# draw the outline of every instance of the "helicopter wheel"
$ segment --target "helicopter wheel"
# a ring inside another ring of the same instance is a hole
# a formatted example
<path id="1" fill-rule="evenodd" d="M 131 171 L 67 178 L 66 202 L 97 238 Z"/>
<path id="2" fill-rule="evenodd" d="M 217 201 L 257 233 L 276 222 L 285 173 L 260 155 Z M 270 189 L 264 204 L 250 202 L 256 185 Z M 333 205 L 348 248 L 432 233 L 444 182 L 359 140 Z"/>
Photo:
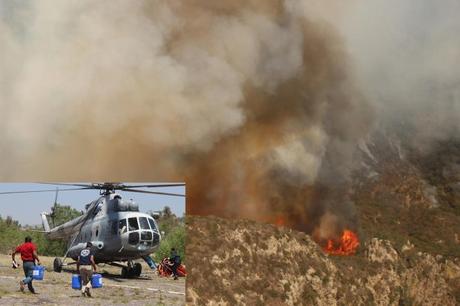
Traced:
<path id="1" fill-rule="evenodd" d="M 53 270 L 56 272 L 60 273 L 62 270 L 62 260 L 59 258 L 55 258 L 53 264 Z"/>
<path id="2" fill-rule="evenodd" d="M 124 278 L 128 278 L 130 273 L 129 274 L 130 270 L 129 271 L 127 267 L 126 267 L 123 267 L 121 271 L 121 276 Z"/>
<path id="3" fill-rule="evenodd" d="M 132 270 L 132 275 L 138 277 L 141 275 L 142 269 L 142 265 L 139 263 L 135 263 Z"/>

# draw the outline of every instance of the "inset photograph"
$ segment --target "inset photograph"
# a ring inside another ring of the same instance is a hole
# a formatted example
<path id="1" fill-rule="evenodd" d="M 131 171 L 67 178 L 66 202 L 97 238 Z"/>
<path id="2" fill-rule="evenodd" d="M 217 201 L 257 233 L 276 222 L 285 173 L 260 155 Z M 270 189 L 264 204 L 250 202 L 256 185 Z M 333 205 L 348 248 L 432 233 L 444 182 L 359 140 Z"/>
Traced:
<path id="1" fill-rule="evenodd" d="M 185 263 L 185 183 L 127 183 L 113 182 L 91 183 L 0 183 L 0 305 L 57 303 L 68 305 L 78 305 L 82 303 L 100 304 L 121 305 L 183 305 L 185 301 L 185 281 L 187 273 Z"/>

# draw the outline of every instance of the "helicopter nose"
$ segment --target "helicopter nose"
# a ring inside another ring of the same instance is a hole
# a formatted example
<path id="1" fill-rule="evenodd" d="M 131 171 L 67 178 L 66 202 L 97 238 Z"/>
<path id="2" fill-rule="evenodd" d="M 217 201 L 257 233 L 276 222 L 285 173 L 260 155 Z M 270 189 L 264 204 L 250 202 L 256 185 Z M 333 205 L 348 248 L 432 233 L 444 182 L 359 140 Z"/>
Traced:
<path id="1" fill-rule="evenodd" d="M 131 248 L 144 249 L 151 248 L 157 244 L 159 242 L 160 238 L 158 233 L 154 232 L 151 230 L 136 230 L 138 231 L 133 231 L 128 234 L 128 243 Z"/>

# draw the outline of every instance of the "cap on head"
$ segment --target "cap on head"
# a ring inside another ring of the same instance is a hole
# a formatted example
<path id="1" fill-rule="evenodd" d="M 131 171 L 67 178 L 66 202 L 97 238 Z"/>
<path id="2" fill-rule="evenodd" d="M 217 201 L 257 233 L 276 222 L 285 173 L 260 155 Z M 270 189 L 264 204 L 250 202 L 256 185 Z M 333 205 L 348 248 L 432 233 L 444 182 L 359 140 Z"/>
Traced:
<path id="1" fill-rule="evenodd" d="M 26 236 L 25 238 L 25 242 L 31 242 L 32 240 L 33 239 L 29 236 Z"/>

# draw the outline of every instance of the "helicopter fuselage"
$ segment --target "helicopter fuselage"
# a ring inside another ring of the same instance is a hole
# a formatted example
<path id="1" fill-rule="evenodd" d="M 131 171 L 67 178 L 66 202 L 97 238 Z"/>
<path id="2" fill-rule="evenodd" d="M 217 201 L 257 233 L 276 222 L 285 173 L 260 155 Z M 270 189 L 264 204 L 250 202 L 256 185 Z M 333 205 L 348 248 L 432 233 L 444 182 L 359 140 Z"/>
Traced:
<path id="1" fill-rule="evenodd" d="M 76 260 L 82 249 L 86 247 L 87 241 L 93 244 L 93 252 L 96 263 L 112 262 L 117 261 L 130 261 L 152 253 L 158 248 L 161 237 L 156 221 L 148 214 L 139 212 L 138 205 L 131 200 L 123 200 L 119 194 L 113 193 L 102 195 L 99 199 L 86 205 L 86 212 L 81 216 L 65 223 L 52 229 L 46 224 L 46 219 L 42 214 L 43 223 L 48 238 L 53 239 L 69 240 L 67 256 Z"/>

